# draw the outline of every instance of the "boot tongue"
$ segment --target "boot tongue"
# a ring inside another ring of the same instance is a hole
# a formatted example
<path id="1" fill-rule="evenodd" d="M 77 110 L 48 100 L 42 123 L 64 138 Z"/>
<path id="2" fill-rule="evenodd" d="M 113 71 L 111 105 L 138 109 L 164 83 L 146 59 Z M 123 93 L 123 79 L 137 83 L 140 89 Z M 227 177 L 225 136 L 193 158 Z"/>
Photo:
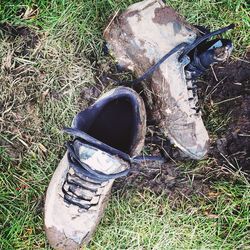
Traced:
<path id="1" fill-rule="evenodd" d="M 129 168 L 129 163 L 124 161 L 120 157 L 112 155 L 106 152 L 101 150 L 86 143 L 84 143 L 78 140 L 74 140 L 74 148 L 81 162 L 86 164 L 93 170 L 98 171 L 105 174 L 114 174 L 122 171 Z"/>
<path id="2" fill-rule="evenodd" d="M 232 51 L 233 47 L 232 43 L 230 40 L 226 39 L 216 39 L 211 41 L 200 44 L 193 52 L 193 54 L 189 55 L 191 59 L 190 63 L 186 66 L 186 71 L 189 71 L 192 79 L 195 79 L 203 74 L 205 70 L 209 68 L 211 64 L 212 65 L 219 62 L 222 62 L 228 59 Z"/>
<path id="3" fill-rule="evenodd" d="M 200 61 L 205 68 L 207 68 L 211 65 L 218 62 L 222 62 L 227 60 L 232 52 L 233 46 L 230 40 L 222 39 L 217 41 L 208 49 L 208 50 L 200 54 Z"/>

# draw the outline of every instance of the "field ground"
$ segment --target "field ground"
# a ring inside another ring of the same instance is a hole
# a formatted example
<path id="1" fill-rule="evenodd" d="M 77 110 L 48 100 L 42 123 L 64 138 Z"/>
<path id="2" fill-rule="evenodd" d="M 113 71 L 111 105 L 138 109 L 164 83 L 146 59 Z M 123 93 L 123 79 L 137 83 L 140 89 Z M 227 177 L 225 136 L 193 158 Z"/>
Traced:
<path id="1" fill-rule="evenodd" d="M 102 32 L 109 19 L 118 9 L 122 10 L 135 1 L 101 0 L 96 1 L 42 0 L 7 1 L 0 2 L 0 72 L 0 132 L 0 241 L 0 249 L 50 249 L 43 229 L 43 205 L 46 188 L 57 165 L 64 152 L 63 142 L 68 138 L 61 133 L 61 128 L 69 125 L 76 112 L 88 106 L 99 95 L 112 87 L 112 83 L 99 81 L 105 73 L 117 77 L 124 77 L 114 71 L 114 61 L 102 52 L 103 45 Z M 176 150 L 172 148 L 163 140 L 154 143 L 148 132 L 144 153 L 152 153 L 164 147 L 176 159 L 162 166 L 146 165 L 141 175 L 135 174 L 125 179 L 118 180 L 114 186 L 113 194 L 104 217 L 90 245 L 86 249 L 250 249 L 250 187 L 249 182 L 250 168 L 250 82 L 250 49 L 246 47 L 250 44 L 249 29 L 250 25 L 249 10 L 245 0 L 197 1 L 189 1 L 171 0 L 167 2 L 186 17 L 189 22 L 210 27 L 212 30 L 233 23 L 237 24 L 236 29 L 226 34 L 234 43 L 235 49 L 230 61 L 209 71 L 199 82 L 199 90 L 204 119 L 211 138 L 211 148 L 207 158 L 199 162 L 187 160 L 176 157 Z"/>

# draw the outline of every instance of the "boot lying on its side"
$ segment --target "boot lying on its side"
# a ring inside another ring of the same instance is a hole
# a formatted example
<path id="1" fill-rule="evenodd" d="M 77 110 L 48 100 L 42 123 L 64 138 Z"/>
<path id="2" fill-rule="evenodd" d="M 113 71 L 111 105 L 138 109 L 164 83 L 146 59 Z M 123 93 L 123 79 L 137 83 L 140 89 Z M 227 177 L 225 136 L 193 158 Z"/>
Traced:
<path id="1" fill-rule="evenodd" d="M 171 55 L 152 70 L 150 77 L 147 78 L 146 87 L 146 91 L 154 120 L 158 122 L 164 133 L 172 142 L 191 158 L 198 159 L 202 158 L 207 152 L 209 144 L 209 139 L 207 131 L 203 123 L 200 110 L 197 104 L 198 100 L 194 80 L 199 76 L 212 64 L 226 60 L 229 56 L 232 50 L 232 45 L 229 40 L 219 39 L 195 45 L 197 41 L 202 34 L 198 29 L 188 23 L 174 10 L 170 7 L 166 6 L 161 0 L 146 0 L 132 5 L 123 13 L 112 21 L 105 30 L 104 35 L 109 50 L 116 59 L 121 67 L 133 71 L 138 77 L 142 75 L 155 65 L 165 54 L 171 51 Z M 187 52 L 187 47 L 191 48 L 193 44 L 195 46 Z M 186 50 L 186 54 L 182 55 L 184 50 Z"/>

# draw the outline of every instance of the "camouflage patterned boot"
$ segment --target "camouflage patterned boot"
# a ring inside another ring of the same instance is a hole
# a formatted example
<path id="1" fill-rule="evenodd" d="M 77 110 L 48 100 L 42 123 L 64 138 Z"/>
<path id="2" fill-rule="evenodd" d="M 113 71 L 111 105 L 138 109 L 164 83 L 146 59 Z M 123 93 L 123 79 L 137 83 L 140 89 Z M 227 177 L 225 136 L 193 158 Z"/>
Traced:
<path id="1" fill-rule="evenodd" d="M 166 136 L 189 157 L 196 159 L 202 158 L 207 152 L 209 144 L 209 139 L 207 131 L 203 123 L 200 110 L 197 105 L 198 101 L 194 79 L 203 73 L 204 70 L 214 63 L 226 60 L 230 54 L 233 46 L 229 40 L 216 40 L 209 42 L 205 42 L 212 35 L 216 35 L 223 32 L 215 32 L 205 35 L 201 38 L 202 34 L 200 30 L 189 24 L 174 10 L 170 7 L 166 6 L 164 2 L 160 0 L 146 0 L 132 5 L 122 14 L 112 19 L 104 31 L 104 36 L 107 42 L 108 49 L 118 62 L 121 67 L 131 70 L 138 76 L 144 75 L 137 80 L 141 81 L 147 78 L 145 91 L 147 96 L 147 101 L 150 106 L 151 112 Z"/>

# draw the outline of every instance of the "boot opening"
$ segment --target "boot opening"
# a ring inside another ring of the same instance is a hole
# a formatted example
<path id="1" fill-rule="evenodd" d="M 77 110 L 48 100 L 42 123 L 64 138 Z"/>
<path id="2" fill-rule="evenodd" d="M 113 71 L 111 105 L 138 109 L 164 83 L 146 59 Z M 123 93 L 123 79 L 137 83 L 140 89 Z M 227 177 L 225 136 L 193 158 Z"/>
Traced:
<path id="1" fill-rule="evenodd" d="M 127 153 L 130 153 L 131 146 L 133 142 L 133 139 L 135 135 L 136 125 L 136 116 L 131 102 L 126 97 L 117 99 L 111 101 L 106 104 L 95 118 L 92 123 L 88 130 L 88 134 L 101 141 L 115 148 Z"/>

